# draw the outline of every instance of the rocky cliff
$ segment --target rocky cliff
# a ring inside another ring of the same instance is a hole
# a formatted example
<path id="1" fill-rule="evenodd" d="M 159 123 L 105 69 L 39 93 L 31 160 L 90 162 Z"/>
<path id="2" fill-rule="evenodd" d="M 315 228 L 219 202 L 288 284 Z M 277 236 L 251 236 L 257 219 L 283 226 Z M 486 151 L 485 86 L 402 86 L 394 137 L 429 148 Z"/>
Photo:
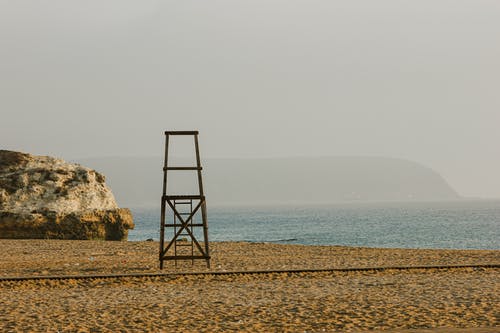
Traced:
<path id="1" fill-rule="evenodd" d="M 104 176 L 93 170 L 77 164 L 71 164 L 56 158 L 45 156 L 38 156 L 12 151 L 0 150 L 0 238 L 39 238 L 126 240 L 128 232 L 134 226 L 131 212 L 127 209 L 119 209 L 111 191 L 106 185 Z"/>

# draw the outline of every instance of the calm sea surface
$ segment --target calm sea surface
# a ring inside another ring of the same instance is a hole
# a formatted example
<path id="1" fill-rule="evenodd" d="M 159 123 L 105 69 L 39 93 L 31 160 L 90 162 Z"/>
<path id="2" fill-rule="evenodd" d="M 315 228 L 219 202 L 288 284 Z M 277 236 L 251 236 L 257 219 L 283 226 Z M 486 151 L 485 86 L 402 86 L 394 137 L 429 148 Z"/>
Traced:
<path id="1" fill-rule="evenodd" d="M 317 245 L 336 245 L 378 247 L 421 248 L 492 249 L 500 249 L 500 201 L 459 201 L 461 202 L 419 203 L 392 203 L 340 204 L 309 206 L 229 207 L 208 207 L 209 241 L 241 241 Z M 137 227 L 129 233 L 129 240 L 159 239 L 160 208 L 152 209 L 132 209 Z M 202 238 L 198 231 L 197 236 Z"/>

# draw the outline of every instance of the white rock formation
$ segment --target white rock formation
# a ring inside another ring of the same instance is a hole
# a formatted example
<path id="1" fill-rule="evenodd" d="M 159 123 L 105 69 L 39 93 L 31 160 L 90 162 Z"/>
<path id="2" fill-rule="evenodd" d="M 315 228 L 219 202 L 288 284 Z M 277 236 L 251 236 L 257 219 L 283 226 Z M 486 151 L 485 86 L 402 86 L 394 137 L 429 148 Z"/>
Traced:
<path id="1" fill-rule="evenodd" d="M 126 230 L 133 227 L 131 212 L 125 209 L 119 209 L 111 190 L 106 185 L 104 176 L 95 171 L 77 164 L 71 164 L 56 158 L 45 156 L 37 156 L 11 151 L 0 150 L 0 232 L 4 228 L 3 236 L 16 234 L 30 236 L 25 221 L 38 221 L 35 225 L 45 227 L 44 231 L 36 230 L 34 225 L 33 235 L 37 238 L 44 237 L 67 238 L 65 233 L 70 233 L 70 238 L 100 238 L 111 239 L 104 229 L 96 224 L 100 219 L 104 223 L 115 223 L 122 224 L 121 229 L 127 234 Z M 62 221 L 74 221 L 81 217 L 80 222 L 91 221 L 100 231 L 94 234 L 89 225 L 85 225 L 87 236 L 79 236 L 68 229 L 68 223 Z M 55 231 L 42 225 L 45 220 L 56 227 L 65 224 L 64 228 Z M 17 234 L 15 230 L 7 231 L 7 223 L 11 229 L 16 227 L 16 223 L 23 225 L 25 230 Z"/>
<path id="2" fill-rule="evenodd" d="M 23 168 L 12 167 L 0 174 L 0 184 L 8 187 L 0 189 L 0 210 L 4 210 L 19 213 L 29 213 L 33 211 L 47 210 L 62 213 L 66 213 L 102 209 L 106 210 L 119 208 L 111 191 L 106 185 L 104 176 L 91 169 L 75 164 L 70 164 L 60 159 L 46 156 L 30 156 Z M 7 188 L 11 189 L 10 194 Z"/>

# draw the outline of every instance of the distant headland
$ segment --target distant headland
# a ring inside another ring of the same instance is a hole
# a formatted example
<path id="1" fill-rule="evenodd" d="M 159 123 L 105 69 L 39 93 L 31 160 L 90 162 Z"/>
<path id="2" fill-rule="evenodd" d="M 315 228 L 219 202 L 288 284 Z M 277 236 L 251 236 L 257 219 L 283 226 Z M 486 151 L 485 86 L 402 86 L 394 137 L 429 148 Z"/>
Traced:
<path id="1" fill-rule="evenodd" d="M 418 163 L 401 159 L 381 157 L 317 157 L 313 158 L 228 159 L 205 159 L 203 171 L 206 193 L 209 204 L 233 204 L 237 205 L 295 203 L 311 204 L 316 203 L 352 202 L 383 201 L 438 201 L 457 200 L 462 197 L 435 171 Z M 106 174 L 118 202 L 122 205 L 134 207 L 159 205 L 161 191 L 163 161 L 161 157 L 102 157 L 77 160 L 74 161 L 86 165 Z M 187 173 L 180 173 L 178 178 L 168 186 L 179 192 L 187 192 L 195 185 L 188 181 L 193 178 Z M 189 163 L 180 159 L 179 165 Z"/>

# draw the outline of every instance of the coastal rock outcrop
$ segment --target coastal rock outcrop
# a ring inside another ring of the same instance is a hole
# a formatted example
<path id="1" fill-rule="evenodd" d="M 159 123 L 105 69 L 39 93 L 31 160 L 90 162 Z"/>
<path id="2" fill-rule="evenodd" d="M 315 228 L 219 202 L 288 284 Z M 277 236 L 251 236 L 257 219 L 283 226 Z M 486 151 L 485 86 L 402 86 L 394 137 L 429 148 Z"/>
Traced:
<path id="1" fill-rule="evenodd" d="M 77 164 L 68 163 L 63 160 L 47 156 L 34 156 L 29 154 L 12 151 L 0 150 L 0 238 L 37 238 L 126 240 L 128 233 L 134 226 L 131 211 L 125 208 L 119 208 L 111 191 L 105 184 L 105 177 L 96 171 Z"/>

